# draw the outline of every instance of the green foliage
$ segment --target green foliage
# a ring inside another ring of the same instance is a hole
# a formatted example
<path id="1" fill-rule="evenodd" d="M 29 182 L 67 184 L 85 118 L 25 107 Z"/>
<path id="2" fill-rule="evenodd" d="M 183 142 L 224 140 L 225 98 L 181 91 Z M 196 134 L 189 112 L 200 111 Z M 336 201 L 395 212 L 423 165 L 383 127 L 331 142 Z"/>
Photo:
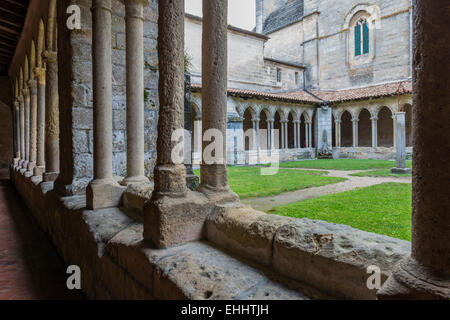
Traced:
<path id="1" fill-rule="evenodd" d="M 326 176 L 326 172 L 308 171 L 300 171 L 285 169 L 280 169 L 276 175 L 265 176 L 261 175 L 261 169 L 256 167 L 228 167 L 229 183 L 232 190 L 238 194 L 242 198 L 248 198 L 272 196 L 280 194 L 284 192 L 303 189 L 341 182 L 347 180 L 343 178 L 331 177 Z M 195 170 L 195 174 L 199 175 L 199 170 Z"/>
<path id="2" fill-rule="evenodd" d="M 185 51 L 184 56 L 184 71 L 185 73 L 189 73 L 192 66 L 192 58 L 187 51 Z"/>
<path id="3" fill-rule="evenodd" d="M 334 223 L 348 225 L 361 230 L 367 231 L 411 241 L 412 188 L 411 184 L 395 183 L 385 183 L 378 185 L 357 189 L 337 194 L 333 194 L 303 201 L 274 208 L 270 213 L 297 218 L 305 218 L 328 221 Z"/>

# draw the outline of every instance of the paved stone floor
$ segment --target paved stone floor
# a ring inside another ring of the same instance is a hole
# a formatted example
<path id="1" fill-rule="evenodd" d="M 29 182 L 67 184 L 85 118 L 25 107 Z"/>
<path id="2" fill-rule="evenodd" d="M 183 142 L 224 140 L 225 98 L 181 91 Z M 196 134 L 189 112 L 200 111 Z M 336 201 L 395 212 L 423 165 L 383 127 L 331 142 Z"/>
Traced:
<path id="1" fill-rule="evenodd" d="M 66 299 L 84 299 L 80 292 L 69 291 L 66 287 L 66 267 L 44 234 L 39 228 L 29 212 L 5 175 L 0 172 L 0 300 L 25 300 Z"/>
<path id="2" fill-rule="evenodd" d="M 363 177 L 351 176 L 351 174 L 367 171 L 373 171 L 373 169 L 369 170 L 342 171 L 340 170 L 325 170 L 315 169 L 311 171 L 323 171 L 328 172 L 328 176 L 346 178 L 347 180 L 342 182 L 323 186 L 299 190 L 290 192 L 286 192 L 279 195 L 261 198 L 252 198 L 240 200 L 246 204 L 251 205 L 254 209 L 267 212 L 274 207 L 305 200 L 329 194 L 340 193 L 358 188 L 367 187 L 383 183 L 391 182 L 408 183 L 412 182 L 412 177 Z M 303 170 L 307 171 L 312 169 L 295 168 L 290 170 Z"/>

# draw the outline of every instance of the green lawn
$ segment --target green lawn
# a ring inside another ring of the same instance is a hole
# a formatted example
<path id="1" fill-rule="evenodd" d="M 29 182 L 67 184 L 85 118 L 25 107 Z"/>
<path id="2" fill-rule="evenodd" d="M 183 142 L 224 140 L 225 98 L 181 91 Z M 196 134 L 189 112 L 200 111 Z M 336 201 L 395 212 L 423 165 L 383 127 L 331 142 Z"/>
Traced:
<path id="1" fill-rule="evenodd" d="M 411 203 L 412 191 L 411 184 L 393 183 L 386 183 L 369 187 L 357 189 L 337 194 L 328 195 L 300 202 L 274 208 L 270 213 L 299 218 L 307 218 L 327 221 L 329 222 L 347 225 L 363 230 L 406 240 L 411 241 L 411 212 L 412 208 Z"/>
<path id="2" fill-rule="evenodd" d="M 413 175 L 411 174 L 395 174 L 391 173 L 390 169 L 379 169 L 377 170 L 376 170 L 365 172 L 356 173 L 351 175 L 352 176 L 367 177 L 410 177 Z M 407 166 L 410 167 L 412 166 Z"/>
<path id="3" fill-rule="evenodd" d="M 247 198 L 272 196 L 280 194 L 287 191 L 292 191 L 341 182 L 347 179 L 326 176 L 326 172 L 310 171 L 298 171 L 286 169 L 280 169 L 276 175 L 261 175 L 261 169 L 256 167 L 229 167 L 229 184 L 232 190 L 238 194 L 242 199 Z M 199 176 L 199 170 L 193 171 Z"/>
<path id="4" fill-rule="evenodd" d="M 346 159 L 325 159 L 321 160 L 309 160 L 289 162 L 284 162 L 280 163 L 280 168 L 307 168 L 314 169 L 337 170 L 342 170 L 346 171 L 355 170 L 385 169 L 389 169 L 395 166 L 395 161 L 380 160 Z M 413 161 L 409 160 L 407 162 L 407 166 L 411 167 Z"/>

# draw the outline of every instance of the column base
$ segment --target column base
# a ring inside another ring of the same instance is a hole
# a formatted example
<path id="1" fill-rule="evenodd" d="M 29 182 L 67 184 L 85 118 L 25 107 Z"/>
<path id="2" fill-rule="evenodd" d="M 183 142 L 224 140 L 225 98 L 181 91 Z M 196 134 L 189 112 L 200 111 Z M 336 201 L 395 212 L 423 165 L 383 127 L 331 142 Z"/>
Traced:
<path id="1" fill-rule="evenodd" d="M 204 236 L 204 227 L 207 216 L 211 213 L 214 205 L 201 193 L 188 190 L 182 198 L 178 194 L 172 195 L 164 195 L 154 194 L 151 201 L 146 204 L 144 208 L 144 238 L 147 243 L 154 248 L 161 249 L 177 246 L 189 242 L 201 240 Z"/>
<path id="2" fill-rule="evenodd" d="M 36 166 L 34 169 L 34 176 L 39 176 L 43 175 L 45 171 L 45 167 L 43 166 Z"/>
<path id="3" fill-rule="evenodd" d="M 25 160 L 22 162 L 22 167 L 23 169 L 27 169 L 29 161 Z"/>
<path id="4" fill-rule="evenodd" d="M 123 179 L 120 183 L 120 185 L 125 186 L 127 186 L 135 184 L 140 184 L 149 183 L 149 179 L 145 176 L 137 176 L 133 177 L 127 177 Z"/>
<path id="5" fill-rule="evenodd" d="M 35 163 L 33 162 L 29 162 L 27 165 L 27 171 L 33 172 L 35 167 Z"/>
<path id="6" fill-rule="evenodd" d="M 47 172 L 43 173 L 43 181 L 46 182 L 54 182 L 57 178 L 59 174 L 58 172 Z"/>
<path id="7" fill-rule="evenodd" d="M 118 207 L 121 202 L 122 195 L 126 189 L 126 187 L 119 185 L 115 180 L 111 178 L 112 179 L 105 179 L 93 180 L 88 186 L 86 190 L 86 201 L 88 209 L 92 210 L 96 210 L 105 208 Z"/>
<path id="8" fill-rule="evenodd" d="M 409 257 L 401 261 L 393 271 L 393 273 L 384 284 L 382 288 L 378 291 L 377 296 L 379 300 L 433 300 L 450 299 L 450 277 L 447 275 L 438 274 L 430 268 L 421 265 L 411 257 Z"/>
<path id="9" fill-rule="evenodd" d="M 17 168 L 18 170 L 23 167 L 24 160 L 22 159 L 20 159 L 18 163 Z"/>
<path id="10" fill-rule="evenodd" d="M 412 173 L 412 169 L 410 168 L 391 168 L 391 173 L 396 174 L 410 174 Z"/>

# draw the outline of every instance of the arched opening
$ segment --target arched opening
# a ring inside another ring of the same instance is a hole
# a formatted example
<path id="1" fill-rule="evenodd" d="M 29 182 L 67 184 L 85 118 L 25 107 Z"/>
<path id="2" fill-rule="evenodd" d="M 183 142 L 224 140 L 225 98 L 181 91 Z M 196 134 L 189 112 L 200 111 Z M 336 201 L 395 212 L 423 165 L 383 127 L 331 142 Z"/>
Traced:
<path id="1" fill-rule="evenodd" d="M 378 145 L 381 147 L 393 147 L 394 143 L 393 142 L 393 123 L 392 114 L 391 110 L 387 107 L 383 107 L 380 111 L 378 115 Z"/>
<path id="2" fill-rule="evenodd" d="M 372 143 L 372 139 L 371 120 L 370 121 L 371 116 L 370 112 L 366 109 L 363 109 L 360 114 L 359 116 L 358 133 L 358 145 L 361 147 L 371 147 Z"/>
<path id="3" fill-rule="evenodd" d="M 303 113 L 300 118 L 301 121 L 300 126 L 300 133 L 301 131 L 300 140 L 300 147 L 302 148 L 306 148 L 307 143 L 306 142 L 306 120 L 305 113 Z"/>
<path id="4" fill-rule="evenodd" d="M 353 146 L 353 142 L 352 121 L 352 117 L 350 113 L 351 112 L 345 111 L 344 112 L 341 117 L 341 146 L 344 147 L 351 147 Z"/>
<path id="5" fill-rule="evenodd" d="M 267 118 L 266 111 L 264 110 L 262 110 L 260 114 L 259 131 L 259 145 L 261 150 L 266 150 L 268 149 L 267 132 L 268 126 L 267 122 Z"/>
<path id="6" fill-rule="evenodd" d="M 253 122 L 252 124 L 253 115 L 252 110 L 251 108 L 247 108 L 244 113 L 243 129 L 244 135 L 244 147 L 246 151 L 248 151 L 252 149 L 253 145 L 252 136 L 250 133 L 253 128 Z"/>
<path id="7" fill-rule="evenodd" d="M 405 122 L 406 146 L 408 147 L 412 147 L 413 145 L 412 118 L 412 106 L 409 104 L 405 104 Z"/>
<path id="8" fill-rule="evenodd" d="M 278 141 L 275 141 L 276 134 L 275 136 L 274 134 L 274 139 L 273 139 L 275 144 L 274 147 L 274 149 L 280 149 L 282 145 L 281 142 L 282 135 L 281 130 L 281 121 L 280 123 L 281 118 L 279 113 L 278 110 L 275 114 L 274 119 L 274 131 L 278 132 Z"/>
<path id="9" fill-rule="evenodd" d="M 292 114 L 292 112 L 290 112 L 288 116 L 288 148 L 292 149 L 295 147 L 294 144 L 294 134 L 295 136 L 294 127 L 294 118 Z"/>
<path id="10" fill-rule="evenodd" d="M 315 122 L 316 112 L 314 111 L 312 116 L 311 129 L 311 147 L 314 148 L 316 147 L 316 127 Z"/>

